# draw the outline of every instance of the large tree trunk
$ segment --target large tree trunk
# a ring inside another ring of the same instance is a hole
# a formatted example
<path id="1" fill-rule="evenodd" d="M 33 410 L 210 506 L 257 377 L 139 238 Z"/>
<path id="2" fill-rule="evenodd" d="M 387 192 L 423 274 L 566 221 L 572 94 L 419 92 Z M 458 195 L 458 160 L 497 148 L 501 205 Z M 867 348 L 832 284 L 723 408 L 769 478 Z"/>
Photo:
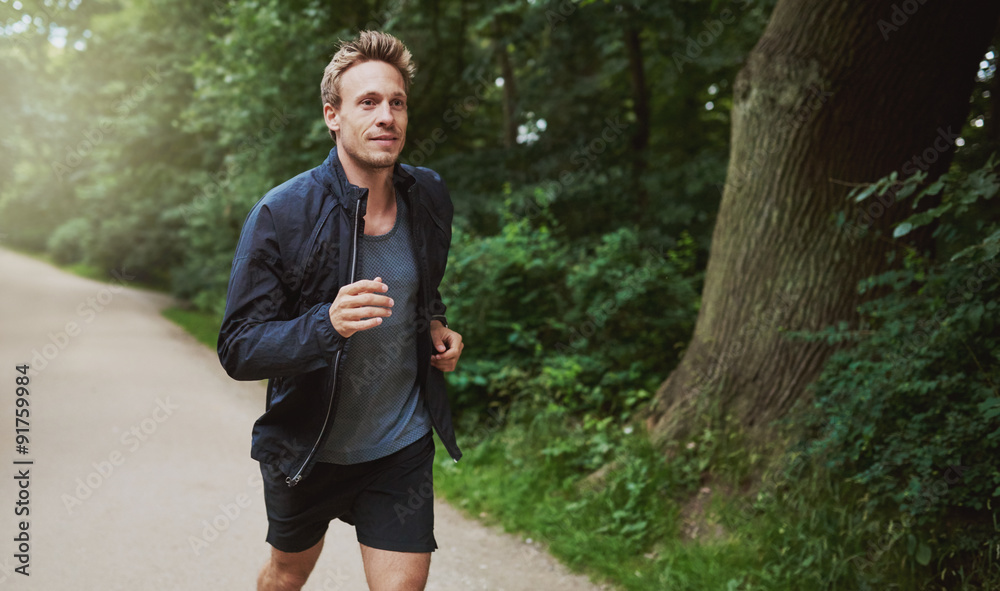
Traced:
<path id="1" fill-rule="evenodd" d="M 660 387 L 647 420 L 652 435 L 657 442 L 685 436 L 696 414 L 709 407 L 730 414 L 759 435 L 770 421 L 786 413 L 821 368 L 832 349 L 822 344 L 790 343 L 782 339 L 779 328 L 814 330 L 843 320 L 856 325 L 857 281 L 887 268 L 886 254 L 892 242 L 855 231 L 859 222 L 883 233 L 911 212 L 909 204 L 862 203 L 870 218 L 846 208 L 850 184 L 872 182 L 895 170 L 905 177 L 917 169 L 904 164 L 926 158 L 932 180 L 947 169 L 955 148 L 953 141 L 967 116 L 975 72 L 997 22 L 1000 2 L 989 0 L 946 2 L 938 0 L 846 0 L 838 2 L 779 0 L 765 32 L 735 80 L 730 162 L 707 267 L 701 310 L 692 339 L 679 366 Z M 846 210 L 853 231 L 838 229 L 834 216 Z"/>

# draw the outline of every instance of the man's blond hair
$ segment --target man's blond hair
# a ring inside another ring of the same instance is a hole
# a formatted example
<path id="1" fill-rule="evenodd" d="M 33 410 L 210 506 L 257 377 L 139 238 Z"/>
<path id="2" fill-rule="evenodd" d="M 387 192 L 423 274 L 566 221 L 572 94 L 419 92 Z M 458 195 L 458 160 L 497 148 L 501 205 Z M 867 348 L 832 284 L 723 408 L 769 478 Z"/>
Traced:
<path id="1" fill-rule="evenodd" d="M 372 61 L 382 61 L 398 69 L 403 79 L 405 92 L 409 92 L 410 83 L 416 70 L 410 52 L 400 40 L 390 34 L 379 31 L 363 30 L 356 38 L 349 41 L 341 41 L 338 50 L 325 69 L 321 84 L 321 98 L 324 105 L 328 103 L 336 108 L 340 108 L 341 100 L 340 89 L 342 74 L 356 64 Z M 330 135 L 335 139 L 334 133 L 330 130 Z"/>

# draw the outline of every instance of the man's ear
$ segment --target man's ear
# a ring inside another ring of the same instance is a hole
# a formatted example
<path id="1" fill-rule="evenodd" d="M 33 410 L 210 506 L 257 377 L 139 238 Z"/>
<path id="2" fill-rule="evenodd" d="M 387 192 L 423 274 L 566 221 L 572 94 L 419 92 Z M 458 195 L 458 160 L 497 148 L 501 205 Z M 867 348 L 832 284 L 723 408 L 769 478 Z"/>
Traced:
<path id="1" fill-rule="evenodd" d="M 328 128 L 329 129 L 334 132 L 339 132 L 340 127 L 339 114 L 339 110 L 328 103 L 325 103 L 323 108 L 324 114 L 324 119 Z"/>

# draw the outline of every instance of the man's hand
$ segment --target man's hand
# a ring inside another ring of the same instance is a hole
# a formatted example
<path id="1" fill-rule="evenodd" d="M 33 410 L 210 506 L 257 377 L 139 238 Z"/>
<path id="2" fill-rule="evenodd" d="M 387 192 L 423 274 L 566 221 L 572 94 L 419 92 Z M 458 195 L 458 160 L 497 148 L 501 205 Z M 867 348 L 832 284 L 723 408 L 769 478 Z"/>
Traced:
<path id="1" fill-rule="evenodd" d="M 431 361 L 432 366 L 444 372 L 454 371 L 464 346 L 461 335 L 445 326 L 438 320 L 432 320 L 431 327 L 432 342 L 437 353 L 432 354 Z"/>
<path id="2" fill-rule="evenodd" d="M 337 296 L 329 308 L 329 316 L 334 329 L 342 336 L 346 338 L 352 336 L 355 332 L 376 327 L 382 323 L 382 317 L 387 317 L 391 315 L 391 308 L 394 303 L 392 299 L 382 294 L 387 291 L 388 286 L 381 281 L 381 277 L 377 277 L 373 280 L 361 280 L 341 287 Z"/>

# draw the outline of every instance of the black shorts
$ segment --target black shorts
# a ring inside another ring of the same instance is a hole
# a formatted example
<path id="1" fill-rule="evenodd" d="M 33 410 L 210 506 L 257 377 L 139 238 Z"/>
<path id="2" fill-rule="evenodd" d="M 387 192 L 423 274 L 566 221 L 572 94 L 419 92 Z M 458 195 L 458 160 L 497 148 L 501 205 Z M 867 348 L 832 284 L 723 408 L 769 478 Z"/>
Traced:
<path id="1" fill-rule="evenodd" d="M 356 528 L 357 540 L 364 545 L 384 550 L 404 552 L 432 552 L 437 546 L 433 533 L 433 462 L 435 449 L 431 432 L 417 441 L 383 458 L 351 465 L 316 463 L 310 474 L 294 487 L 287 486 L 284 473 L 272 466 L 261 464 L 264 487 L 264 495 L 269 524 L 266 541 L 282 552 L 298 552 L 309 549 L 323 538 L 331 520 L 338 518 Z"/>

